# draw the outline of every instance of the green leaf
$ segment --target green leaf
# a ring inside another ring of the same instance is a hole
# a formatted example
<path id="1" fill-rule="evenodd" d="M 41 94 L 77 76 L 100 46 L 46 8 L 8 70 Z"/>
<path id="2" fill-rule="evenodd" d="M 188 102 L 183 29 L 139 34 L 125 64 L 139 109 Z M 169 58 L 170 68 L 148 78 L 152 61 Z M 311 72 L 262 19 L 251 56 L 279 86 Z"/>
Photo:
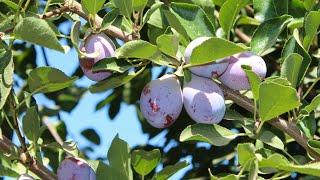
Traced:
<path id="1" fill-rule="evenodd" d="M 134 72 L 122 74 L 118 76 L 113 76 L 102 81 L 101 81 L 98 83 L 89 87 L 90 92 L 92 93 L 96 93 L 105 91 L 111 89 L 121 86 L 127 83 L 133 79 L 137 76 L 144 71 L 145 68 L 143 68 L 138 71 L 139 72 Z"/>
<path id="2" fill-rule="evenodd" d="M 95 72 L 100 71 L 113 71 L 121 73 L 123 73 L 128 70 L 133 66 L 125 60 L 123 59 L 118 59 L 114 57 L 109 57 L 111 58 L 106 58 L 101 60 L 94 64 L 94 66 L 92 70 Z"/>
<path id="3" fill-rule="evenodd" d="M 241 166 L 244 166 L 248 160 L 252 159 L 252 158 L 256 157 L 255 154 L 255 148 L 253 144 L 251 143 L 241 143 L 243 144 L 238 144 L 237 146 L 238 158 L 239 158 L 238 160 Z"/>
<path id="4" fill-rule="evenodd" d="M 97 145 L 100 145 L 101 141 L 100 143 L 100 137 L 94 129 L 86 129 L 82 131 L 81 134 L 82 135 L 92 142 Z"/>
<path id="5" fill-rule="evenodd" d="M 254 33 L 252 38 L 251 45 L 252 51 L 257 54 L 260 55 L 275 44 L 278 37 L 282 31 L 290 21 L 292 17 L 288 15 L 285 15 L 265 21 L 259 26 L 258 27 Z"/>
<path id="6" fill-rule="evenodd" d="M 262 80 L 261 80 L 260 76 L 259 76 L 254 72 L 252 71 L 252 67 L 245 65 L 243 65 L 242 68 L 245 72 L 247 76 L 250 83 L 251 88 L 253 95 L 254 99 L 257 100 L 259 99 L 259 87 Z"/>
<path id="7" fill-rule="evenodd" d="M 119 10 L 117 9 L 113 9 L 107 13 L 103 18 L 102 24 L 101 25 L 101 29 L 104 30 L 105 30 L 115 21 L 119 14 Z"/>
<path id="8" fill-rule="evenodd" d="M 4 52 L 4 56 L 2 57 L 0 57 L 1 62 L 0 63 L 1 67 L 0 82 L 0 109 L 2 109 L 9 95 L 12 88 L 13 82 L 14 68 L 12 56 L 11 51 L 9 52 Z"/>
<path id="9" fill-rule="evenodd" d="M 190 4 L 180 3 L 170 3 L 170 11 L 177 19 L 180 24 L 184 29 L 188 36 L 192 39 L 194 39 L 198 37 L 206 36 L 210 37 L 215 36 L 215 30 L 213 25 L 205 13 L 199 6 Z M 176 28 L 177 24 L 169 17 L 169 19 L 167 16 L 170 26 L 174 28 L 179 32 L 179 28 Z"/>
<path id="10" fill-rule="evenodd" d="M 238 176 L 233 174 L 228 175 L 223 177 L 218 177 L 211 175 L 210 178 L 212 180 L 239 180 Z"/>
<path id="11" fill-rule="evenodd" d="M 286 43 L 282 51 L 282 59 L 285 59 L 293 53 L 295 53 L 300 54 L 303 58 L 303 62 L 302 62 L 300 70 L 299 69 L 298 84 L 300 84 L 301 83 L 307 71 L 312 59 L 306 50 L 302 47 L 299 44 L 295 39 L 293 36 L 291 36 Z"/>
<path id="12" fill-rule="evenodd" d="M 12 16 L 9 16 L 6 18 L 1 22 L 0 23 L 0 32 L 3 32 L 9 29 L 14 28 L 14 24 L 13 21 L 15 16 L 14 15 L 10 15 Z"/>
<path id="13" fill-rule="evenodd" d="M 258 140 L 260 140 L 265 143 L 275 148 L 283 150 L 284 149 L 284 145 L 281 139 L 272 132 L 270 131 L 265 130 L 261 132 L 260 132 L 257 137 Z"/>
<path id="14" fill-rule="evenodd" d="M 320 154 L 320 141 L 314 140 L 309 140 L 308 142 L 308 146 L 319 154 Z"/>
<path id="15" fill-rule="evenodd" d="M 235 23 L 236 18 L 242 8 L 247 5 L 250 1 L 251 0 L 227 0 L 222 6 L 220 10 L 219 21 L 219 22 L 227 37 L 229 40 L 230 32 Z"/>
<path id="16" fill-rule="evenodd" d="M 306 111 L 307 113 L 308 114 L 315 110 L 320 104 L 320 94 L 317 95 L 317 96 L 313 98 L 310 104 L 304 107 L 301 111 Z"/>
<path id="17" fill-rule="evenodd" d="M 199 65 L 209 63 L 219 59 L 223 58 L 242 52 L 246 51 L 248 48 L 242 45 L 236 44 L 230 41 L 228 41 L 224 39 L 214 37 L 207 40 L 200 45 L 196 47 L 193 51 L 191 55 L 190 62 L 190 64 L 195 65 Z"/>
<path id="18" fill-rule="evenodd" d="M 94 15 L 103 7 L 105 0 L 81 0 L 82 7 L 83 7 L 85 11 L 89 14 Z"/>
<path id="19" fill-rule="evenodd" d="M 172 57 L 176 57 L 177 51 L 178 51 L 179 41 L 178 37 L 174 36 L 176 35 L 170 35 L 164 34 L 160 36 L 159 36 L 156 41 L 158 46 L 159 50 L 168 55 Z"/>
<path id="20" fill-rule="evenodd" d="M 259 26 L 260 24 L 261 23 L 257 20 L 248 16 L 241 15 L 237 20 L 236 23 L 238 25 L 246 25 Z"/>
<path id="21" fill-rule="evenodd" d="M 254 158 L 255 159 L 250 160 L 250 161 L 248 165 L 249 174 L 248 176 L 248 180 L 257 180 L 258 178 L 259 167 L 258 164 L 258 160 Z"/>
<path id="22" fill-rule="evenodd" d="M 96 179 L 99 180 L 107 179 L 109 178 L 108 175 L 109 170 L 107 165 L 102 162 L 103 161 L 93 160 L 89 160 L 88 163 L 92 168 L 96 174 Z"/>
<path id="23" fill-rule="evenodd" d="M 116 136 L 113 140 L 109 149 L 107 157 L 108 157 L 109 163 L 107 175 L 108 179 L 115 179 L 113 180 L 120 179 L 126 179 L 130 180 L 133 179 L 133 173 L 132 175 L 131 165 L 130 150 L 128 144 L 117 136 L 116 134 Z"/>
<path id="24" fill-rule="evenodd" d="M 316 176 L 320 176 L 319 172 L 320 170 L 320 162 L 306 164 L 304 165 L 296 165 L 292 164 L 283 156 L 279 154 L 275 153 L 276 154 L 273 154 L 267 158 L 260 161 L 259 162 L 259 167 L 261 168 L 266 167 L 270 167 L 278 169 L 285 171 L 311 175 Z"/>
<path id="25" fill-rule="evenodd" d="M 188 166 L 189 164 L 185 161 L 181 162 L 179 162 L 173 165 L 169 165 L 167 166 L 162 170 L 154 175 L 152 179 L 155 180 L 166 180 L 174 174 L 180 170 Z"/>
<path id="26" fill-rule="evenodd" d="M 114 6 L 120 10 L 120 13 L 130 19 L 131 19 L 131 17 L 133 10 L 133 0 L 111 0 L 111 1 L 114 5 Z"/>
<path id="27" fill-rule="evenodd" d="M 147 4 L 148 2 L 148 0 L 133 0 L 133 8 L 134 10 L 139 12 L 143 10 Z"/>
<path id="28" fill-rule="evenodd" d="M 40 136 L 40 119 L 38 115 L 37 109 L 33 106 L 32 107 L 27 109 L 25 116 L 23 118 L 23 129 L 24 133 L 28 139 L 34 143 L 36 143 Z"/>
<path id="29" fill-rule="evenodd" d="M 72 141 L 66 141 L 68 142 L 63 142 L 62 146 L 63 150 L 67 152 L 67 153 L 73 155 L 71 156 L 78 157 L 79 155 L 79 150 L 76 143 Z"/>
<path id="30" fill-rule="evenodd" d="M 157 166 L 160 161 L 161 157 L 161 154 L 159 149 L 155 149 L 151 151 L 137 150 L 133 151 L 131 157 L 132 161 L 132 165 L 136 172 L 143 176 L 147 175 L 148 174 Z"/>
<path id="31" fill-rule="evenodd" d="M 255 13 L 255 19 L 257 19 L 262 22 L 276 17 L 281 16 L 288 13 L 288 0 L 253 0 L 253 6 Z"/>
<path id="32" fill-rule="evenodd" d="M 78 79 L 77 77 L 73 77 L 71 78 L 67 76 L 61 71 L 59 69 L 48 67 L 40 67 L 31 71 L 27 80 L 30 92 L 33 93 L 47 93 L 57 91 L 69 87 Z"/>
<path id="33" fill-rule="evenodd" d="M 284 61 L 281 68 L 281 77 L 287 78 L 291 84 L 294 88 L 297 86 L 299 73 L 302 64 L 303 58 L 301 55 L 294 53 L 290 55 L 284 60 Z"/>
<path id="34" fill-rule="evenodd" d="M 312 11 L 308 13 L 305 17 L 304 22 L 304 35 L 305 33 L 303 40 L 303 44 L 304 48 L 308 51 L 312 43 L 312 42 L 316 35 L 320 24 L 320 10 L 316 11 Z"/>
<path id="35" fill-rule="evenodd" d="M 58 40 L 55 34 L 55 33 L 49 25 L 45 20 L 33 17 L 26 17 L 17 24 L 14 29 L 13 33 L 15 38 L 22 40 L 52 49 L 62 52 L 65 52 L 65 50 L 61 45 Z"/>
<path id="36" fill-rule="evenodd" d="M 216 146 L 224 146 L 228 144 L 229 142 L 237 137 L 237 134 L 233 132 L 228 129 L 223 127 L 216 124 L 211 125 L 205 124 L 193 124 L 195 125 L 190 125 L 184 129 L 180 135 L 180 140 L 181 142 L 190 141 L 200 141 L 209 143 Z"/>
<path id="37" fill-rule="evenodd" d="M 299 98 L 295 89 L 291 87 L 282 85 L 274 82 L 266 82 L 266 81 L 260 84 L 259 93 L 259 114 L 263 122 L 264 121 L 271 120 L 271 119 L 276 117 L 297 107 L 300 105 Z"/>
<path id="38" fill-rule="evenodd" d="M 302 121 L 301 119 L 298 123 L 298 126 L 301 130 L 308 138 L 309 139 L 313 139 L 315 134 L 317 130 L 317 122 L 315 118 L 315 113 L 311 113 L 310 116 L 308 113 L 308 116 L 302 116 Z M 301 115 L 300 113 L 299 116 Z"/>
<path id="39" fill-rule="evenodd" d="M 115 56 L 118 58 L 136 58 L 149 59 L 153 57 L 158 51 L 157 47 L 146 41 L 140 40 L 136 40 L 128 42 L 121 47 L 116 50 Z"/>

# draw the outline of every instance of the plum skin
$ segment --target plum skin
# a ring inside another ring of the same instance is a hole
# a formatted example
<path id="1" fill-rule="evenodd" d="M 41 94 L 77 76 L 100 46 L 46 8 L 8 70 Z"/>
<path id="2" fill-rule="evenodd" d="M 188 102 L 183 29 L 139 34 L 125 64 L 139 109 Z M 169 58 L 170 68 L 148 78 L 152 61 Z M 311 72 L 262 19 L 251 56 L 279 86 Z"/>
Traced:
<path id="1" fill-rule="evenodd" d="M 230 88 L 234 90 L 249 90 L 250 88 L 250 84 L 246 74 L 243 70 L 241 66 L 243 65 L 247 65 L 252 67 L 252 71 L 256 73 L 261 79 L 264 79 L 266 75 L 267 69 L 266 64 L 262 58 L 250 52 L 243 52 L 245 53 L 241 53 L 231 56 L 229 60 L 231 62 L 230 63 L 227 69 L 219 78 L 220 81 L 225 85 Z"/>
<path id="2" fill-rule="evenodd" d="M 75 180 L 73 179 L 80 180 L 96 180 L 96 176 L 95 173 L 91 167 L 83 160 L 79 158 L 70 157 L 65 159 L 61 162 L 61 163 L 57 171 L 57 175 L 59 180 Z"/>
<path id="3" fill-rule="evenodd" d="M 112 72 L 108 71 L 93 72 L 92 69 L 95 63 L 105 58 L 114 56 L 115 50 L 116 49 L 114 44 L 110 38 L 106 35 L 104 33 L 101 33 L 97 34 L 91 34 L 87 37 L 85 38 L 84 43 L 80 43 L 80 50 L 85 53 L 88 54 L 94 55 L 94 57 L 84 57 L 79 59 L 80 65 L 81 68 L 86 76 L 90 79 L 94 81 L 100 81 L 107 78 L 112 75 Z"/>
<path id="4" fill-rule="evenodd" d="M 216 124 L 220 122 L 223 118 L 225 113 L 226 107 L 225 105 L 223 93 L 219 86 L 213 81 L 210 79 L 193 75 L 191 81 L 186 84 L 183 89 L 184 105 L 187 112 L 192 119 L 198 123 L 209 124 Z"/>
<path id="5" fill-rule="evenodd" d="M 160 78 L 152 81 L 147 84 L 144 88 L 141 94 L 140 101 L 140 108 L 143 115 L 146 119 L 149 124 L 156 128 L 164 128 L 168 127 L 174 123 L 179 116 L 183 107 L 183 99 L 182 92 L 179 81 L 175 75 L 165 75 Z"/>
<path id="6" fill-rule="evenodd" d="M 220 76 L 227 68 L 229 63 L 227 59 L 219 59 L 214 62 L 203 65 L 191 67 L 189 68 L 192 73 L 202 77 L 212 78 L 216 78 Z M 197 38 L 190 43 L 189 44 L 185 50 L 185 56 L 184 54 L 186 64 L 190 63 L 191 54 L 196 47 L 200 45 L 205 41 L 211 38 L 209 37 L 201 37 Z"/>

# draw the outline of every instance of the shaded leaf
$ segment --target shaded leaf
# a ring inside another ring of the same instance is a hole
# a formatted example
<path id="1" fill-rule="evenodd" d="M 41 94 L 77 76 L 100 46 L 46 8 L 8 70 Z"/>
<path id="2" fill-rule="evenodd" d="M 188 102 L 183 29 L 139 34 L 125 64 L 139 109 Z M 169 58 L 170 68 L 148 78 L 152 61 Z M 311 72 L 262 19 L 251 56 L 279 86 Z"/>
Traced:
<path id="1" fill-rule="evenodd" d="M 112 71 L 116 72 L 123 73 L 128 70 L 132 67 L 130 63 L 123 59 L 118 59 L 114 57 L 109 57 L 111 58 L 106 58 L 101 60 L 94 64 L 94 66 L 92 70 L 95 72 L 100 71 Z"/>
<path id="2" fill-rule="evenodd" d="M 133 11 L 133 0 L 111 0 L 111 1 L 114 5 L 114 6 L 120 10 L 121 14 L 125 16 L 130 19 Z"/>
<path id="3" fill-rule="evenodd" d="M 296 85 L 297 87 L 299 73 L 303 61 L 303 57 L 301 55 L 294 53 L 290 55 L 284 60 L 284 61 L 281 67 L 281 77 L 283 77 L 287 79 L 295 89 Z"/>
<path id="4" fill-rule="evenodd" d="M 181 162 L 179 162 L 173 165 L 169 165 L 167 166 L 162 170 L 154 175 L 152 179 L 155 180 L 165 180 L 167 179 L 180 170 L 188 166 L 189 164 L 185 161 Z"/>
<path id="5" fill-rule="evenodd" d="M 290 21 L 292 17 L 288 15 L 285 15 L 265 21 L 259 26 L 258 27 L 254 33 L 252 38 L 251 45 L 252 51 L 257 54 L 260 55 L 275 44 L 278 37 L 282 31 Z"/>
<path id="6" fill-rule="evenodd" d="M 214 30 L 215 30 L 213 25 L 205 13 L 199 6 L 191 4 L 181 3 L 170 3 L 170 7 L 171 7 L 170 11 L 177 19 L 180 24 L 184 29 L 185 31 L 192 40 L 198 37 L 205 36 L 211 37 L 215 35 Z M 176 28 L 177 24 L 174 24 L 174 23 L 173 19 L 167 16 L 170 26 L 174 27 L 178 32 L 180 28 Z"/>
<path id="7" fill-rule="evenodd" d="M 101 144 L 100 143 L 100 137 L 94 129 L 86 129 L 82 131 L 81 134 L 82 135 L 88 139 L 90 141 L 97 145 Z"/>
<path id="8" fill-rule="evenodd" d="M 36 143 L 40 136 L 40 119 L 38 115 L 37 109 L 33 106 L 33 107 L 27 109 L 25 116 L 23 118 L 23 129 L 24 133 L 28 139 L 34 143 Z"/>
<path id="9" fill-rule="evenodd" d="M 89 87 L 90 92 L 93 93 L 101 92 L 118 87 L 127 83 L 144 71 L 145 68 L 143 68 L 136 72 L 134 72 L 122 74 L 118 76 L 113 76 L 102 81 L 101 81 L 98 83 Z"/>

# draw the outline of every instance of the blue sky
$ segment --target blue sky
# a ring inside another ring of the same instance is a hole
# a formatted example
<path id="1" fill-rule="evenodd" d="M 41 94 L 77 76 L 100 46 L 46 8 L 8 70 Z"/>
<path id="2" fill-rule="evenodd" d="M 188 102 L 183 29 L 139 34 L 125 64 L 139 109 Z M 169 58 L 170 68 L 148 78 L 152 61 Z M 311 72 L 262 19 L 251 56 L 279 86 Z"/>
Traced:
<path id="1" fill-rule="evenodd" d="M 91 94 L 90 92 L 86 92 L 74 110 L 70 113 L 62 112 L 61 115 L 62 120 L 66 123 L 69 134 L 68 139 L 74 140 L 78 145 L 81 148 L 88 146 L 93 147 L 95 151 L 88 156 L 93 159 L 100 156 L 106 156 L 108 149 L 113 139 L 118 133 L 120 138 L 128 142 L 129 146 L 132 147 L 138 145 L 145 144 L 160 145 L 164 143 L 165 132 L 148 141 L 148 135 L 142 133 L 141 127 L 135 111 L 135 107 L 122 103 L 120 112 L 112 121 L 108 118 L 107 107 L 95 112 L 95 105 L 110 93 L 110 91 L 107 92 L 96 94 Z M 78 56 L 75 50 L 71 49 L 66 55 L 49 49 L 45 49 L 48 59 L 49 66 L 60 69 L 65 73 L 70 76 L 78 66 Z M 88 128 L 93 128 L 100 136 L 101 140 L 101 144 L 98 146 L 89 141 L 81 135 L 81 131 Z M 39 105 L 45 105 L 54 109 L 54 103 L 41 94 L 39 94 L 34 97 Z M 94 82 L 85 77 L 84 77 L 76 81 L 76 84 L 83 87 L 89 87 Z M 36 46 L 37 54 L 37 66 L 45 66 L 44 58 L 39 46 Z M 61 25 L 59 28 L 63 33 L 67 34 L 71 27 L 71 23 L 69 22 Z M 186 170 L 192 168 L 189 166 L 171 178 L 172 179 L 180 179 Z M 153 74 L 153 78 L 160 72 L 161 68 L 156 68 Z M 164 149 L 169 151 L 170 147 L 177 145 L 176 143 L 170 143 L 170 145 Z M 58 119 L 50 118 L 50 122 L 54 123 Z M 162 170 L 161 166 L 157 167 L 157 171 Z M 190 157 L 186 159 L 190 162 Z M 62 44 L 66 44 L 63 40 Z"/>

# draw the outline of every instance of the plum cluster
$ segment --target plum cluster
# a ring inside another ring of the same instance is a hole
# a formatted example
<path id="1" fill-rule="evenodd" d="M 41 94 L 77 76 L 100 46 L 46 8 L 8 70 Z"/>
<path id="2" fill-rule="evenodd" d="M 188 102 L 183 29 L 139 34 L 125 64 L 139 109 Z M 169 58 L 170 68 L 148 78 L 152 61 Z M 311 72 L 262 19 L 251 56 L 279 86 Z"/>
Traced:
<path id="1" fill-rule="evenodd" d="M 145 86 L 141 94 L 140 101 L 140 108 L 143 115 L 151 125 L 157 128 L 166 128 L 173 124 L 179 116 L 184 105 L 186 111 L 191 118 L 197 123 L 212 124 L 218 123 L 223 119 L 226 109 L 223 92 L 220 88 L 212 79 L 217 78 L 221 83 L 234 90 L 250 90 L 250 85 L 246 73 L 242 70 L 242 65 L 246 65 L 251 67 L 253 72 L 255 72 L 261 79 L 265 78 L 267 70 L 265 62 L 261 57 L 249 52 L 245 52 L 222 59 L 215 61 L 215 62 L 189 68 L 192 74 L 191 76 L 191 80 L 183 85 L 183 89 L 182 90 L 178 78 L 174 75 L 165 75 L 158 79 L 152 81 Z M 194 49 L 205 41 L 209 39 L 209 37 L 201 37 L 192 41 L 187 47 L 185 51 L 185 62 L 189 63 L 192 52 Z"/>
<path id="2" fill-rule="evenodd" d="M 174 123 L 181 113 L 183 106 L 191 118 L 198 123 L 212 124 L 219 123 L 223 118 L 226 110 L 223 93 L 219 86 L 211 79 L 217 78 L 221 83 L 234 90 L 250 90 L 250 85 L 246 73 L 242 70 L 242 65 L 246 65 L 251 67 L 253 72 L 255 72 L 261 79 L 265 78 L 267 69 L 264 61 L 261 57 L 249 52 L 244 53 L 236 54 L 226 58 L 220 59 L 214 62 L 189 68 L 192 74 L 190 82 L 184 83 L 182 90 L 178 78 L 172 74 L 168 74 L 158 79 L 151 81 L 146 85 L 141 93 L 140 102 L 140 108 L 143 115 L 151 125 L 157 128 L 163 128 L 168 127 Z M 86 76 L 93 81 L 100 81 L 111 76 L 113 72 L 107 71 L 92 72 L 92 69 L 95 63 L 103 59 L 114 56 L 115 52 L 115 46 L 111 39 L 103 33 L 93 34 L 88 35 L 80 46 L 80 50 L 87 55 L 79 59 L 81 68 Z M 194 49 L 210 38 L 208 37 L 199 37 L 191 42 L 187 47 L 185 51 L 184 57 L 186 64 L 190 63 L 190 58 Z"/>

